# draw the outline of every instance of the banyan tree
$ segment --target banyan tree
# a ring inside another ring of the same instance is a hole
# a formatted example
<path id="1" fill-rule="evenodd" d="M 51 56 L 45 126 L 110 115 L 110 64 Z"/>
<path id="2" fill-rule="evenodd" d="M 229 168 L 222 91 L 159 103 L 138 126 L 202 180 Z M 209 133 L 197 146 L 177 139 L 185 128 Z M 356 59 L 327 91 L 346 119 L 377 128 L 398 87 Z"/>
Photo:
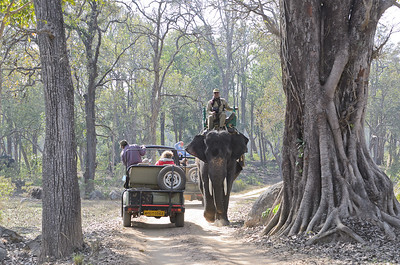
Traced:
<path id="1" fill-rule="evenodd" d="M 333 1 L 309 0 L 281 0 L 281 54 L 283 87 L 287 100 L 283 149 L 282 151 L 283 187 L 280 195 L 275 204 L 280 206 L 278 212 L 269 216 L 269 222 L 264 231 L 268 235 L 291 235 L 313 231 L 315 235 L 310 242 L 334 235 L 346 236 L 363 243 L 363 238 L 346 225 L 346 220 L 367 220 L 381 228 L 387 236 L 394 237 L 394 228 L 400 227 L 400 206 L 395 197 L 391 180 L 372 160 L 368 150 L 364 132 L 364 123 L 368 94 L 368 83 L 371 61 L 375 55 L 374 38 L 379 18 L 391 6 L 400 6 L 393 0 L 337 0 Z"/>

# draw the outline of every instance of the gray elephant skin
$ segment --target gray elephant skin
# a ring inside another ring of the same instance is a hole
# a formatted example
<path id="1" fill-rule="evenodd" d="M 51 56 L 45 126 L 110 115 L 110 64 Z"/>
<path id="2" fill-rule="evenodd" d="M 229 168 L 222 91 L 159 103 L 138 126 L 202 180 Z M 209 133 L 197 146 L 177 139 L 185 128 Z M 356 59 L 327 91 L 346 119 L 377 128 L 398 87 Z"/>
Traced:
<path id="1" fill-rule="evenodd" d="M 195 136 L 191 143 L 186 148 L 187 152 L 198 158 L 197 163 L 199 170 L 199 187 L 204 199 L 204 217 L 209 222 L 214 222 L 218 225 L 230 225 L 227 214 L 229 202 L 229 198 L 233 183 L 241 171 L 244 165 L 242 155 L 247 152 L 247 148 L 248 138 L 240 133 L 230 133 L 226 131 L 218 131 L 212 130 L 205 134 Z"/>

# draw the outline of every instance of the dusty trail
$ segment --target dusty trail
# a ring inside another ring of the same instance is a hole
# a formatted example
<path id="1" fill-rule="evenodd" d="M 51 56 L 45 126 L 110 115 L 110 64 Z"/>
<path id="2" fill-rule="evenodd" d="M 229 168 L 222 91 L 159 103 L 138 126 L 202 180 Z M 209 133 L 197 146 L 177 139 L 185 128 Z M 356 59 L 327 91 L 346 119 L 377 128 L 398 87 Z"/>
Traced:
<path id="1" fill-rule="evenodd" d="M 131 250 L 123 253 L 126 257 L 131 255 L 131 260 L 129 264 L 237 264 L 282 264 L 282 261 L 268 258 L 268 254 L 241 240 L 232 236 L 235 230 L 233 226 L 225 227 L 217 227 L 207 222 L 203 216 L 203 208 L 200 202 L 196 201 L 190 202 L 186 201 L 185 226 L 181 228 L 177 228 L 169 222 L 169 218 L 163 218 L 159 219 L 143 217 L 132 219 L 132 228 L 123 228 L 120 240 L 127 247 L 131 246 Z M 231 208 L 236 202 L 257 194 L 263 190 L 258 191 L 243 195 L 231 196 Z M 140 255 L 137 254 L 139 250 Z"/>

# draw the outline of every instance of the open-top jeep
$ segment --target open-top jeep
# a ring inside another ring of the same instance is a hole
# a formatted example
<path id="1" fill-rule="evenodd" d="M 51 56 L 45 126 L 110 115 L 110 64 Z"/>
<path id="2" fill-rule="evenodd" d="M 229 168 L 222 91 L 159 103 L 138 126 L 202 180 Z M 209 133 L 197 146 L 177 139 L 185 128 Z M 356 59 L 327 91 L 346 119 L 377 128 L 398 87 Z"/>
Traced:
<path id="1" fill-rule="evenodd" d="M 191 156 L 187 156 L 185 157 L 186 161 L 186 165 L 183 168 L 186 174 L 186 185 L 184 195 L 185 199 L 190 201 L 197 200 L 201 201 L 203 205 L 204 204 L 203 200 L 203 196 L 199 188 L 199 179 L 198 168 L 196 164 L 195 163 L 195 157 Z"/>
<path id="2" fill-rule="evenodd" d="M 158 218 L 170 216 L 170 220 L 177 227 L 184 227 L 184 214 L 185 210 L 183 193 L 185 188 L 186 179 L 186 175 L 184 171 L 181 167 L 177 150 L 171 147 L 161 146 L 146 146 L 146 153 L 143 163 L 132 165 L 127 169 L 126 178 L 125 189 L 122 194 L 122 208 L 121 212 L 124 226 L 127 227 L 131 226 L 131 218 L 143 215 Z M 163 151 L 167 150 L 173 152 L 174 165 L 167 165 L 159 166 L 154 164 L 160 157 Z"/>

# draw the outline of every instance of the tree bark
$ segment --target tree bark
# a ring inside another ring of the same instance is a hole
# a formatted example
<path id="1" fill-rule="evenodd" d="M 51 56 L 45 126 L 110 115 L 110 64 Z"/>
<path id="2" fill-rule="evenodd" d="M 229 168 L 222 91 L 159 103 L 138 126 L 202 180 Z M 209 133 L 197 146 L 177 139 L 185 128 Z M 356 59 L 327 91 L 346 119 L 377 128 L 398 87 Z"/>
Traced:
<path id="1" fill-rule="evenodd" d="M 269 216 L 269 223 L 263 232 L 269 235 L 292 235 L 308 231 L 318 232 L 310 243 L 325 237 L 339 233 L 343 233 L 356 240 L 362 242 L 362 238 L 346 227 L 344 222 L 348 218 L 360 218 L 367 219 L 380 226 L 389 236 L 393 236 L 390 227 L 400 227 L 399 204 L 394 195 L 392 182 L 376 165 L 371 158 L 366 145 L 364 133 L 364 117 L 367 103 L 368 79 L 372 57 L 374 36 L 378 21 L 383 12 L 394 2 L 373 0 L 361 1 L 316 1 L 284 0 L 281 4 L 281 28 L 282 38 L 281 49 L 283 84 L 287 99 L 285 126 L 282 155 L 282 163 L 284 187 L 280 208 L 277 214 Z"/>
<path id="2" fill-rule="evenodd" d="M 258 140 L 259 144 L 259 154 L 261 165 L 263 166 L 265 165 L 264 154 L 263 156 L 264 152 L 264 151 L 262 143 L 262 139 L 260 129 L 261 128 L 257 127 Z"/>
<path id="3" fill-rule="evenodd" d="M 2 95 L 3 89 L 2 91 L 3 85 L 3 72 L 2 65 L 0 62 L 0 118 L 2 115 L 2 97 L 3 99 Z"/>
<path id="4" fill-rule="evenodd" d="M 27 153 L 25 151 L 24 147 L 23 147 L 20 134 L 18 134 L 17 141 L 19 146 L 19 150 L 22 155 L 22 157 L 24 160 L 26 168 L 28 172 L 30 178 L 31 172 L 31 168 Z"/>
<path id="5" fill-rule="evenodd" d="M 253 100 L 251 100 L 250 103 L 251 106 L 250 107 L 250 143 L 250 157 L 253 157 L 253 151 L 257 152 L 256 144 L 254 134 L 255 134 L 254 132 L 255 128 L 254 123 L 255 118 L 254 115 L 254 105 L 255 105 Z"/>
<path id="6" fill-rule="evenodd" d="M 83 240 L 81 222 L 81 211 L 79 189 L 77 176 L 76 147 L 74 127 L 74 95 L 72 79 L 68 60 L 61 0 L 34 0 L 38 34 L 38 41 L 42 70 L 42 78 L 44 86 L 46 122 L 45 139 L 45 145 L 43 157 L 43 186 L 42 239 L 40 258 L 41 262 L 70 256 L 74 250 L 83 247 Z"/>
<path id="7" fill-rule="evenodd" d="M 161 112 L 160 115 L 160 135 L 161 145 L 165 145 L 165 112 Z"/>
<path id="8" fill-rule="evenodd" d="M 94 189 L 94 182 L 96 166 L 96 148 L 97 144 L 96 129 L 96 122 L 95 105 L 97 84 L 96 80 L 98 76 L 98 69 L 97 65 L 101 43 L 101 32 L 99 28 L 97 19 L 100 12 L 98 9 L 98 5 L 96 1 L 89 1 L 90 9 L 90 19 L 87 21 L 88 29 L 76 29 L 81 39 L 85 46 L 86 53 L 86 65 L 88 76 L 88 83 L 87 92 L 84 96 L 85 101 L 86 123 L 86 151 L 84 179 L 85 183 L 85 195 L 87 198 Z M 97 36 L 97 42 L 95 41 Z"/>

